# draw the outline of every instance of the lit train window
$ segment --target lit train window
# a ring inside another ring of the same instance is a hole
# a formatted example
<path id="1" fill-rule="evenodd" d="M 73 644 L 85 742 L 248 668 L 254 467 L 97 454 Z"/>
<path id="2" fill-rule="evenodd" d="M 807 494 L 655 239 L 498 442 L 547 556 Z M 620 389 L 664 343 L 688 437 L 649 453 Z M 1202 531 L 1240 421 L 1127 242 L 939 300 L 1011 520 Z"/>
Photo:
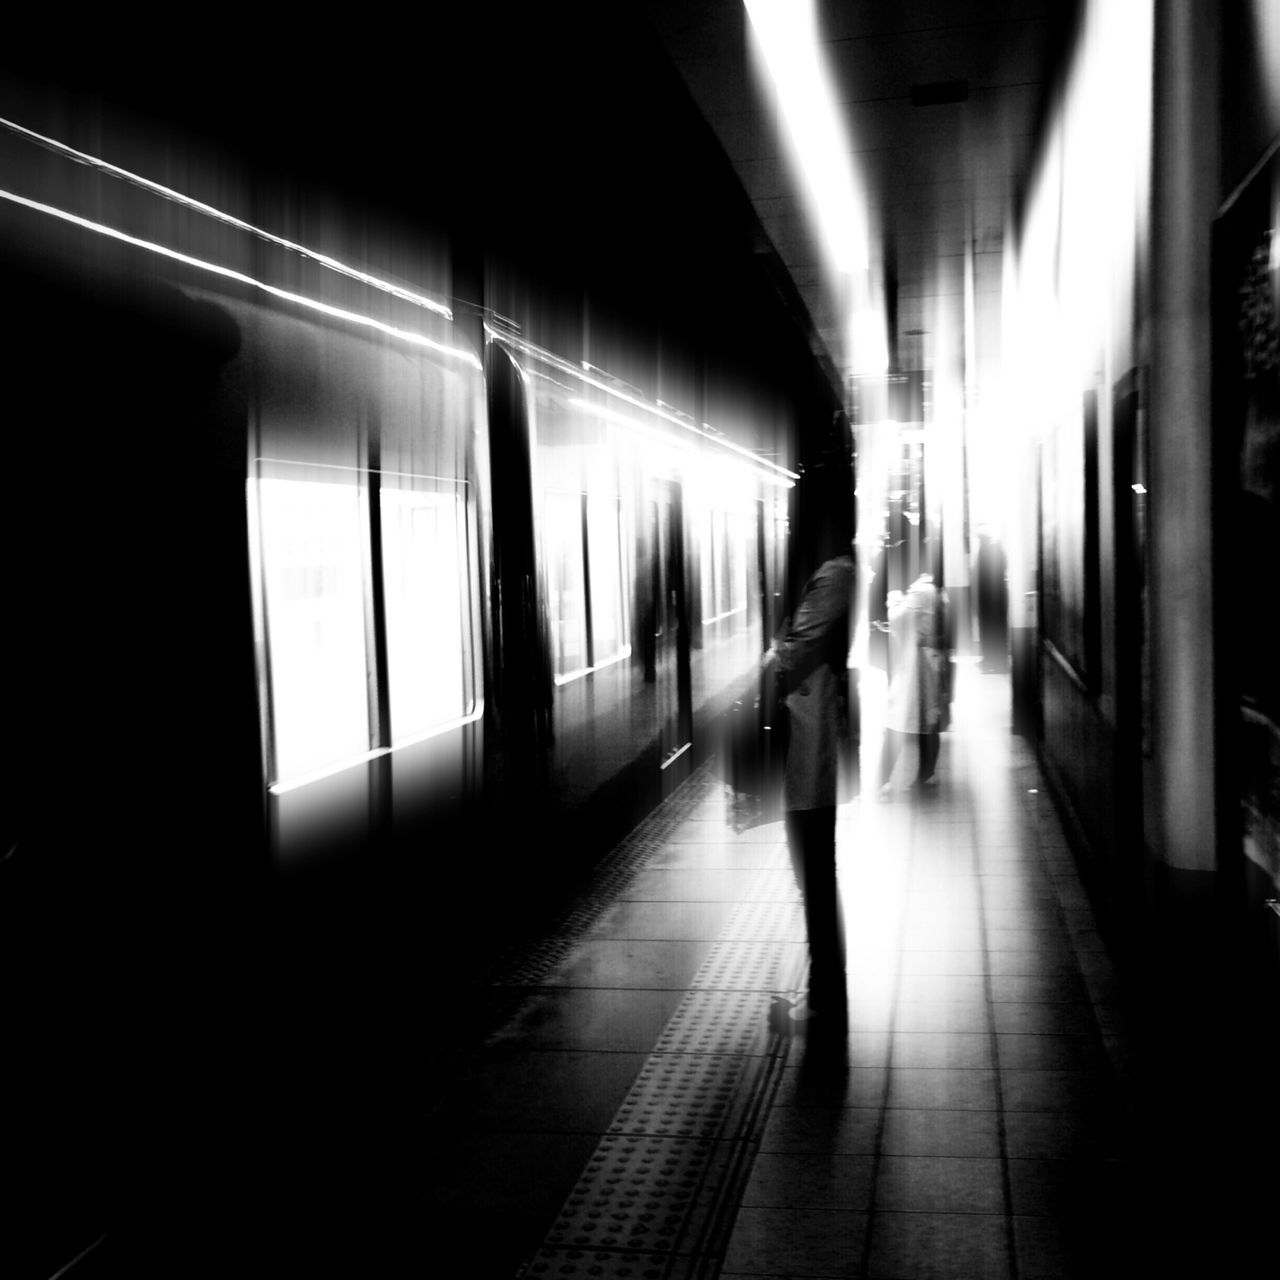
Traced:
<path id="1" fill-rule="evenodd" d="M 592 665 L 597 667 L 627 655 L 630 650 L 623 587 L 622 546 L 620 531 L 620 502 L 614 497 L 591 497 L 588 502 L 588 566 L 590 582 L 592 628 Z"/>
<path id="2" fill-rule="evenodd" d="M 547 490 L 543 513 L 545 532 L 544 548 L 552 629 L 555 678 L 561 683 L 628 655 L 630 651 L 623 585 L 620 501 L 616 496 L 583 495 L 579 492 Z"/>
<path id="3" fill-rule="evenodd" d="M 471 713 L 475 703 L 467 571 L 466 508 L 463 494 L 394 487 L 384 478 L 380 499 L 390 716 L 393 746 Z"/>
<path id="4" fill-rule="evenodd" d="M 546 533 L 544 545 L 552 629 L 555 675 L 561 677 L 580 672 L 588 668 L 586 598 L 586 575 L 583 552 L 582 515 L 582 494 L 550 489 L 546 494 L 543 515 Z"/>
<path id="5" fill-rule="evenodd" d="M 257 481 L 257 517 L 271 731 L 271 783 L 284 786 L 366 756 L 371 749 L 400 745 L 476 713 L 478 699 L 465 484 L 412 476 L 379 476 L 378 500 L 382 571 L 379 602 L 370 586 L 371 508 L 368 474 L 343 468 L 318 468 L 273 461 L 272 474 Z M 387 669 L 378 674 L 374 655 L 377 602 L 382 603 Z M 389 725 L 376 725 L 377 675 L 385 684 Z M 327 470 L 325 479 L 289 479 L 294 469 L 312 476 Z"/>
<path id="6" fill-rule="evenodd" d="M 707 514 L 707 526 L 702 548 L 702 614 L 704 622 L 713 622 L 719 614 L 717 581 L 719 574 L 724 571 L 717 554 L 718 543 L 717 530 L 718 513 L 710 510 Z"/>
<path id="7" fill-rule="evenodd" d="M 705 622 L 717 622 L 746 613 L 748 599 L 749 539 L 752 533 L 748 522 L 736 512 L 713 510 L 708 513 L 707 537 L 703 550 L 703 614 Z"/>
<path id="8" fill-rule="evenodd" d="M 751 521 L 739 513 L 734 513 L 730 521 L 730 574 L 731 588 L 729 607 L 734 614 L 742 614 L 747 610 L 749 597 L 749 569 L 754 531 Z"/>
<path id="9" fill-rule="evenodd" d="M 329 481 L 264 478 L 258 482 L 258 516 L 261 544 L 262 586 L 266 615 L 275 779 L 284 779 L 317 770 L 368 750 L 370 739 L 363 561 L 367 515 L 366 497 L 354 473 Z"/>

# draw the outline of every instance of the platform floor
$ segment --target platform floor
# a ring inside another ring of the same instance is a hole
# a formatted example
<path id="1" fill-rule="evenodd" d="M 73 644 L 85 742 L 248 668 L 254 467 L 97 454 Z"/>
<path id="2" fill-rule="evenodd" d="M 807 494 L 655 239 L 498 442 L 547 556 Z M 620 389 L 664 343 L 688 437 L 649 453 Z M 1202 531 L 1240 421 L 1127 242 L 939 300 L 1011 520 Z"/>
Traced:
<path id="1" fill-rule="evenodd" d="M 914 762 L 901 760 L 893 798 L 853 797 L 838 810 L 838 868 L 848 936 L 849 1030 L 834 1046 L 792 1015 L 807 967 L 803 921 L 779 821 L 746 825 L 714 763 L 705 765 L 605 860 L 589 887 L 556 918 L 481 969 L 464 992 L 466 1034 L 434 1062 L 422 1137 L 428 1234 L 466 1240 L 466 1275 L 493 1277 L 1016 1277 L 1139 1275 L 1146 1221 L 1140 1206 L 1134 1045 L 1116 972 L 1031 751 L 1010 729 L 1008 679 L 965 666 L 958 678 L 954 724 L 944 736 L 937 786 L 920 795 L 901 787 Z M 864 754 L 877 749 L 875 688 L 864 688 Z"/>

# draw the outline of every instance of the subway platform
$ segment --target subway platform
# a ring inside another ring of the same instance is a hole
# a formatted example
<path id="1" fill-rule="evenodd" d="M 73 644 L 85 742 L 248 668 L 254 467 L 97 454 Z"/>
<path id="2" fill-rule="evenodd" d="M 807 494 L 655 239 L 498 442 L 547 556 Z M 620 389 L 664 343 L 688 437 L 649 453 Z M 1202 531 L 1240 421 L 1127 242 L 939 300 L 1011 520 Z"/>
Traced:
<path id="1" fill-rule="evenodd" d="M 1138 1037 L 1109 947 L 1029 745 L 1009 731 L 1009 679 L 961 666 L 951 729 L 944 736 L 937 785 L 919 794 L 902 785 L 915 766 L 909 751 L 899 760 L 893 797 L 854 796 L 838 809 L 838 868 L 848 939 L 848 1034 L 825 1038 L 799 1016 L 807 962 L 804 926 L 781 823 L 744 819 L 714 760 L 706 764 L 606 858 L 585 890 L 554 919 L 491 958 L 454 997 L 465 1005 L 464 1031 L 429 1061 L 420 1131 L 427 1237 L 465 1242 L 457 1274 L 527 1280 L 539 1277 L 987 1277 L 991 1280 L 1147 1274 L 1157 1258 L 1177 1259 L 1152 1174 Z M 863 684 L 863 778 L 875 776 L 877 689 Z"/>

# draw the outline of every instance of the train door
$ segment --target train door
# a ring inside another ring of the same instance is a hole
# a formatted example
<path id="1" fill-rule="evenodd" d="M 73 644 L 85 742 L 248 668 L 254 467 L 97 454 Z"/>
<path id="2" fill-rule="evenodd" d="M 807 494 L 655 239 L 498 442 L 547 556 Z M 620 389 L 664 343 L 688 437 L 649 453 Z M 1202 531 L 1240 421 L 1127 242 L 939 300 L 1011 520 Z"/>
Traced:
<path id="1" fill-rule="evenodd" d="M 652 646 L 646 678 L 653 680 L 658 721 L 662 794 L 666 794 L 688 775 L 692 742 L 692 712 L 689 621 L 685 567 L 682 489 L 675 481 L 657 481 L 654 486 L 648 512 L 651 578 Z"/>
<path id="2" fill-rule="evenodd" d="M 509 355 L 494 342 L 486 348 L 486 375 L 491 448 L 492 554 L 489 660 L 491 698 L 485 708 L 494 724 L 486 732 L 486 785 L 513 811 L 544 796 L 549 776 L 554 691 L 549 642 L 545 631 L 535 528 L 531 409 L 522 376 Z"/>

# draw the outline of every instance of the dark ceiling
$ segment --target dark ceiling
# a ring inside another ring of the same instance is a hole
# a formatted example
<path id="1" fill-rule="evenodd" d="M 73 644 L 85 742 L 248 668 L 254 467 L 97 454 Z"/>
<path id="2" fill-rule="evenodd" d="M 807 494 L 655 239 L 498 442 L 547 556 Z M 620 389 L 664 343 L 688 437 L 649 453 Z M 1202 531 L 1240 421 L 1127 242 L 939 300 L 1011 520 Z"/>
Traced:
<path id="1" fill-rule="evenodd" d="M 671 93 L 681 85 L 725 153 L 725 186 L 735 174 L 764 231 L 756 261 L 774 277 L 784 272 L 812 322 L 811 344 L 836 381 L 846 384 L 855 366 L 845 318 L 848 296 L 825 269 L 772 113 L 756 82 L 742 0 L 642 0 L 613 8 L 561 0 L 545 9 L 526 5 L 464 8 L 446 22 L 433 16 L 433 41 L 423 52 L 429 76 L 388 74 L 380 28 L 337 55 L 327 33 L 285 31 L 273 41 L 226 24 L 158 59 L 140 37 L 104 18 L 102 36 L 63 44 L 47 36 L 13 39 L 0 57 L 17 75 L 74 86 L 85 101 L 121 101 L 171 128 L 175 147 L 187 132 L 230 140 L 260 154 L 269 173 L 285 162 L 379 195 L 408 211 L 457 205 L 452 222 L 481 235 L 483 221 L 524 227 L 533 258 L 619 262 L 602 237 L 620 237 L 634 269 L 615 286 L 639 296 L 647 279 L 716 278 L 708 262 L 739 252 L 724 241 L 732 219 L 692 192 L 705 190 L 713 166 L 682 159 L 695 154 Z M 849 138 L 848 160 L 865 194 L 870 241 L 868 277 L 888 322 L 892 368 L 929 371 L 941 361 L 939 331 L 961 332 L 967 256 L 973 267 L 971 350 L 977 367 L 999 360 L 999 301 L 1007 228 L 1026 178 L 1046 100 L 1072 39 L 1081 0 L 818 0 L 818 24 Z M 75 133 L 91 150 L 101 143 L 84 108 Z M 654 74 L 650 53 L 663 59 L 662 76 Z"/>
<path id="2" fill-rule="evenodd" d="M 963 314 L 966 251 L 973 247 L 973 343 L 976 362 L 999 361 L 999 290 L 1007 230 L 1027 175 L 1041 119 L 1073 36 L 1079 5 L 1072 0 L 818 0 L 818 24 L 848 134 L 851 163 L 865 192 L 870 233 L 869 274 L 883 292 L 894 371 L 929 370 L 941 356 L 934 348 L 940 315 L 954 334 Z M 851 373 L 853 362 L 840 320 L 839 291 L 820 259 L 817 241 L 800 200 L 777 129 L 754 79 L 745 7 L 737 0 L 645 0 L 648 17 L 696 103 L 722 143 L 774 247 L 809 308 L 817 333 L 843 376 Z"/>

